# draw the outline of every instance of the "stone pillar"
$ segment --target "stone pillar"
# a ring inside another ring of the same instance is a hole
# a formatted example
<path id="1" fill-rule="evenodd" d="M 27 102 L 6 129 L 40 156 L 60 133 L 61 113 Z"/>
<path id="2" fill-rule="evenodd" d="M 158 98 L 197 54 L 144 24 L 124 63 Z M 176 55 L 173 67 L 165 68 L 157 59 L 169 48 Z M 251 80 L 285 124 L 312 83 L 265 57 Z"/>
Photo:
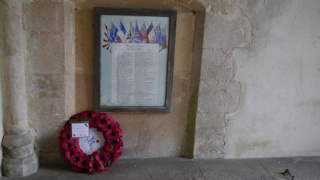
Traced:
<path id="1" fill-rule="evenodd" d="M 38 159 L 34 149 L 34 136 L 29 127 L 28 123 L 25 73 L 25 64 L 23 52 L 24 46 L 23 42 L 22 19 L 22 6 L 20 0 L 1 0 L 0 5 L 2 10 L 1 19 L 1 39 L 3 40 L 2 45 L 2 58 L 1 60 L 3 72 L 3 80 L 4 94 L 3 99 L 5 103 L 4 108 L 5 117 L 4 118 L 4 125 L 5 133 L 2 144 L 3 146 L 3 158 L 2 165 L 3 175 L 8 176 L 25 176 L 36 172 L 38 168 Z"/>

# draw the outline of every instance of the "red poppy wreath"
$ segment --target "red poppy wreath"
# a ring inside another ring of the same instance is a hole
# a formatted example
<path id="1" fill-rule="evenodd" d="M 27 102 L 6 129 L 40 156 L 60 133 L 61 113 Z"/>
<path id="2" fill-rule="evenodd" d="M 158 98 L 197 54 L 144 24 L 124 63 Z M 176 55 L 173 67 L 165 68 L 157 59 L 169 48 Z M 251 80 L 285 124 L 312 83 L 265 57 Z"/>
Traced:
<path id="1" fill-rule="evenodd" d="M 71 127 L 71 123 L 68 121 L 65 123 L 64 128 L 60 133 L 59 139 L 60 141 L 60 149 L 61 155 L 64 159 L 66 163 L 72 167 L 72 169 L 78 172 L 85 173 L 89 172 L 94 173 L 109 170 L 111 166 L 116 164 L 117 160 L 121 155 L 123 150 L 122 131 L 120 128 L 119 123 L 115 121 L 112 117 L 106 114 L 102 113 L 97 113 L 90 111 L 85 111 L 74 115 L 69 118 L 71 119 L 89 119 L 89 130 L 90 134 L 89 137 L 83 138 L 72 138 L 70 131 Z"/>

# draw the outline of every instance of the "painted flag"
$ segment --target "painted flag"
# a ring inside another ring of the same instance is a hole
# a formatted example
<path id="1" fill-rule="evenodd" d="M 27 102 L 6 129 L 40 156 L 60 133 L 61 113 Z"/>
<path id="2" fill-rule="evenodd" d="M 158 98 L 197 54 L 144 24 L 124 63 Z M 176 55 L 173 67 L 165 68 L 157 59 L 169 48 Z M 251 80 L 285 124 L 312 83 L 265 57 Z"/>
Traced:
<path id="1" fill-rule="evenodd" d="M 119 29 L 121 30 L 117 32 L 119 33 L 117 34 L 120 38 L 121 42 L 125 42 L 126 36 L 126 30 L 124 26 L 123 25 L 122 21 L 120 19 Z"/>
<path id="2" fill-rule="evenodd" d="M 122 34 L 126 34 L 126 30 L 121 20 L 120 19 L 120 24 L 119 26 L 120 30 L 124 33 Z"/>
<path id="3" fill-rule="evenodd" d="M 110 30 L 110 35 L 109 39 L 110 43 L 115 43 L 116 41 L 117 34 L 118 32 L 118 28 L 115 26 L 114 26 L 113 22 Z"/>
<path id="4" fill-rule="evenodd" d="M 163 42 L 162 35 L 161 36 L 161 31 L 160 24 L 159 24 L 154 31 L 155 33 L 156 38 L 157 38 L 155 43 L 159 44 L 159 46 L 161 46 Z"/>
<path id="5" fill-rule="evenodd" d="M 141 43 L 141 39 L 140 35 L 139 31 L 140 32 L 138 27 L 138 23 L 137 22 L 135 23 L 134 34 L 132 38 L 132 43 Z"/>
<path id="6" fill-rule="evenodd" d="M 156 43 L 156 39 L 157 40 L 153 27 L 148 35 L 149 43 Z"/>
<path id="7" fill-rule="evenodd" d="M 127 32 L 126 30 L 125 39 L 122 41 L 125 43 L 132 43 L 132 37 L 133 27 L 131 21 L 130 22 L 130 28 Z"/>
<path id="8" fill-rule="evenodd" d="M 166 33 L 166 27 L 164 27 L 161 29 L 162 43 L 162 44 L 160 48 L 160 51 L 162 51 L 162 50 L 167 48 Z"/>
<path id="9" fill-rule="evenodd" d="M 144 22 L 141 28 L 140 33 L 141 43 L 149 43 L 149 40 L 146 27 Z"/>
<path id="10" fill-rule="evenodd" d="M 147 30 L 147 34 L 149 35 L 149 34 L 153 29 L 153 23 L 152 21 Z"/>

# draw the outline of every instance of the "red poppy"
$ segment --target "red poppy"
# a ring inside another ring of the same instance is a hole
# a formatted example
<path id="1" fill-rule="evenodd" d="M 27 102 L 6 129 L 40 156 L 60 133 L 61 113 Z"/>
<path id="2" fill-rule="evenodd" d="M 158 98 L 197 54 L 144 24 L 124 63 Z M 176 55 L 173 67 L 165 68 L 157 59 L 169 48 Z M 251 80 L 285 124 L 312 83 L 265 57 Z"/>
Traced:
<path id="1" fill-rule="evenodd" d="M 109 120 L 111 121 L 105 120 L 105 123 L 102 125 L 100 127 L 102 131 L 103 133 L 103 131 L 107 131 L 111 129 L 114 129 L 115 123 L 116 122 Z"/>
<path id="2" fill-rule="evenodd" d="M 84 111 L 80 113 L 80 118 L 83 119 L 87 119 L 91 117 L 91 113 L 93 112 L 90 111 Z"/>
<path id="3" fill-rule="evenodd" d="M 78 162 L 82 159 L 80 158 L 84 158 L 83 155 L 77 152 L 74 153 L 74 154 L 70 156 L 70 160 L 69 158 L 71 164 L 75 166 L 77 166 Z"/>
<path id="4" fill-rule="evenodd" d="M 93 173 L 100 172 L 101 171 L 99 163 L 95 160 L 91 160 L 89 163 L 89 172 Z"/>
<path id="5" fill-rule="evenodd" d="M 75 154 L 76 153 L 78 152 L 72 150 L 70 151 L 65 151 L 64 158 L 65 156 L 65 159 L 69 161 L 71 158 L 71 156 Z"/>
<path id="6" fill-rule="evenodd" d="M 99 124 L 102 124 L 100 123 L 106 121 L 102 119 L 106 118 L 105 117 L 105 115 L 101 115 L 98 113 L 94 113 L 90 119 L 89 125 L 91 126 L 89 127 L 97 127 L 95 128 L 99 127 Z"/>
<path id="7" fill-rule="evenodd" d="M 114 128 L 107 130 L 105 134 L 105 136 L 109 139 L 107 140 L 111 139 L 109 140 L 115 140 L 121 138 L 121 137 L 118 130 Z"/>
<path id="8" fill-rule="evenodd" d="M 78 114 L 73 115 L 68 119 L 80 119 L 81 115 L 79 112 Z"/>
<path id="9" fill-rule="evenodd" d="M 69 151 L 74 149 L 74 143 L 70 142 L 62 142 L 61 146 L 65 151 Z"/>
<path id="10" fill-rule="evenodd" d="M 100 115 L 99 118 L 97 118 L 96 124 L 95 122 L 96 127 L 101 129 L 105 126 L 107 125 L 107 115 Z"/>
<path id="11" fill-rule="evenodd" d="M 101 165 L 106 165 L 107 164 L 109 159 L 108 158 L 109 153 L 97 153 L 95 156 L 96 161 Z"/>
<path id="12" fill-rule="evenodd" d="M 109 153 L 109 159 L 115 159 L 119 158 L 122 154 L 122 152 L 118 152 L 115 150 L 110 152 Z"/>
<path id="13" fill-rule="evenodd" d="M 80 148 L 79 144 L 78 139 L 66 139 L 61 143 L 61 147 L 66 151 L 75 150 L 73 149 L 79 150 Z"/>
<path id="14" fill-rule="evenodd" d="M 81 157 L 78 163 L 77 164 L 78 167 L 80 168 L 84 168 L 88 169 L 89 168 L 89 164 L 90 160 L 89 157 Z"/>

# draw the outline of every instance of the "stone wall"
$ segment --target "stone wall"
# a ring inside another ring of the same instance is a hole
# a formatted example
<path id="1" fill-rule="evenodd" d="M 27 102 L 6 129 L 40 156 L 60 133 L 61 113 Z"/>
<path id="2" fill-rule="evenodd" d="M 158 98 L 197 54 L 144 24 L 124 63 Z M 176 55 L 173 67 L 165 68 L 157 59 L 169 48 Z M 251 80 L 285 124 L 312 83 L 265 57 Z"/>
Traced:
<path id="1" fill-rule="evenodd" d="M 59 150 L 58 136 L 65 122 L 71 115 L 75 113 L 75 91 L 74 87 L 75 81 L 74 39 L 74 29 L 73 4 L 61 1 L 35 1 L 23 4 L 23 29 L 25 41 L 25 45 L 26 67 L 27 71 L 26 75 L 27 79 L 28 103 L 30 122 L 35 129 L 37 135 L 36 142 L 38 149 L 41 163 L 62 163 Z"/>
<path id="2" fill-rule="evenodd" d="M 243 48 L 234 49 L 232 59 L 235 63 L 236 71 L 234 79 L 241 84 L 240 102 L 237 110 L 233 114 L 229 114 L 226 120 L 226 145 L 224 150 L 225 158 L 281 157 L 286 156 L 320 156 L 320 147 L 318 143 L 320 139 L 320 124 L 319 120 L 320 114 L 320 40 L 320 1 L 315 0 L 301 1 L 297 0 L 273 1 L 242 1 L 240 5 L 252 26 L 251 44 Z"/>
<path id="3" fill-rule="evenodd" d="M 26 87 L 28 122 L 34 128 L 35 140 L 42 163 L 63 163 L 58 147 L 58 135 L 63 125 L 72 114 L 88 109 L 93 111 L 93 77 L 94 71 L 93 60 L 93 7 L 160 8 L 178 10 L 174 74 L 173 111 L 168 114 L 111 114 L 120 124 L 124 132 L 123 137 L 125 148 L 122 158 L 136 158 L 182 156 L 198 158 L 234 158 L 320 155 L 320 147 L 315 143 L 319 141 L 320 126 L 318 122 L 320 97 L 318 92 L 320 75 L 319 53 L 320 3 L 316 0 L 310 0 L 302 2 L 297 0 L 289 1 L 263 0 L 256 1 L 222 0 L 178 0 L 150 1 L 136 0 L 132 1 L 122 0 L 118 1 L 104 0 L 22 0 L 21 18 L 22 24 L 21 31 Z M 5 57 L 1 51 L 1 60 Z"/>
<path id="4" fill-rule="evenodd" d="M 238 1 L 203 1 L 206 10 L 202 62 L 195 132 L 194 154 L 195 158 L 242 158 L 265 157 L 302 156 L 315 156 L 320 155 L 320 146 L 313 142 L 319 141 L 319 134 L 320 124 L 318 123 L 320 99 L 319 88 L 320 64 L 319 37 L 319 1 L 253 1 Z"/>

